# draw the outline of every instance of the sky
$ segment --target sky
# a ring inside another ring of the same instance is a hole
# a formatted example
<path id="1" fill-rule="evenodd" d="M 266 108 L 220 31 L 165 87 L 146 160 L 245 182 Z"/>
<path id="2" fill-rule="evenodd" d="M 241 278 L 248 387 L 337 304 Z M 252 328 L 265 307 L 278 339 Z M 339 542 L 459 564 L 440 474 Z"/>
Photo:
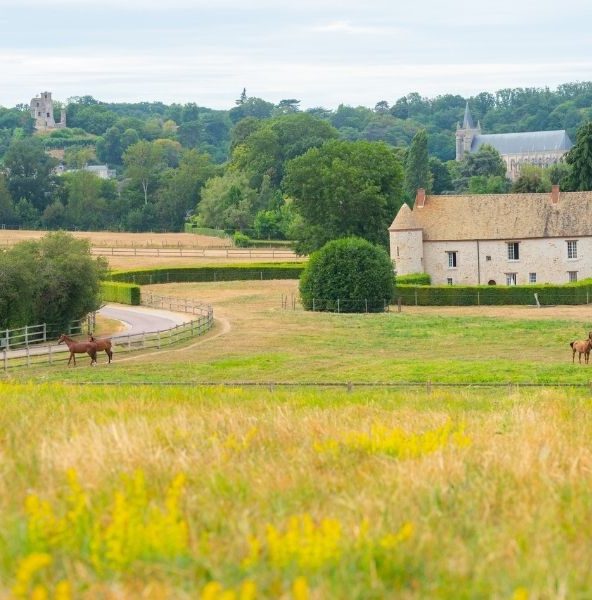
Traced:
<path id="1" fill-rule="evenodd" d="M 372 107 L 381 100 L 391 103 L 413 91 L 428 97 L 451 93 L 465 96 L 512 87 L 555 87 L 561 83 L 592 80 L 592 0 L 505 0 L 464 2 L 460 0 L 291 0 L 55 0 L 0 0 L 0 106 L 8 107 L 27 102 L 42 91 L 52 91 L 54 99 L 64 101 L 73 96 L 91 95 L 98 100 L 120 102 L 153 101 L 188 103 L 229 110 L 242 92 L 276 103 L 283 99 L 298 99 L 302 109 L 317 107 L 334 109 L 341 104 Z"/>

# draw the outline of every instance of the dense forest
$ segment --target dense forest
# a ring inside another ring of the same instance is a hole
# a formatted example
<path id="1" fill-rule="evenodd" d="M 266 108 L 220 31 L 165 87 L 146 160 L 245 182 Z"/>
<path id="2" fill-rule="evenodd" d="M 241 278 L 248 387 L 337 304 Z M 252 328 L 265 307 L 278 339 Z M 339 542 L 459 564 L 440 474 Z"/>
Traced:
<path id="1" fill-rule="evenodd" d="M 286 238 L 304 241 L 312 223 L 318 227 L 324 221 L 310 206 L 310 198 L 325 198 L 326 192 L 304 179 L 303 170 L 334 190 L 338 182 L 315 168 L 320 164 L 333 171 L 341 164 L 341 180 L 350 182 L 341 191 L 352 207 L 377 201 L 380 205 L 380 226 L 419 184 L 436 193 L 469 191 L 473 193 L 500 192 L 511 188 L 494 150 L 487 147 L 464 163 L 454 162 L 456 124 L 462 120 L 467 99 L 475 120 L 479 119 L 484 133 L 566 129 L 574 142 L 579 129 L 592 119 L 592 82 L 567 83 L 554 90 L 546 88 L 520 88 L 481 93 L 469 98 L 449 94 L 427 99 L 414 92 L 399 99 L 378 101 L 373 108 L 342 105 L 333 110 L 318 107 L 301 111 L 297 99 L 287 99 L 275 104 L 242 92 L 230 110 L 214 110 L 191 103 L 166 105 L 160 102 L 108 103 L 86 96 L 70 98 L 64 106 L 54 101 L 54 113 L 66 107 L 68 127 L 36 134 L 27 104 L 0 110 L 0 226 L 50 229 L 181 230 L 188 219 L 200 226 L 234 231 L 260 238 Z M 558 180 L 569 187 L 569 165 L 562 165 L 551 174 L 527 170 L 521 189 L 534 191 Z M 104 163 L 117 173 L 114 179 L 100 179 L 85 167 Z M 346 233 L 358 233 L 354 223 Z M 363 155 L 375 157 L 370 166 Z"/>

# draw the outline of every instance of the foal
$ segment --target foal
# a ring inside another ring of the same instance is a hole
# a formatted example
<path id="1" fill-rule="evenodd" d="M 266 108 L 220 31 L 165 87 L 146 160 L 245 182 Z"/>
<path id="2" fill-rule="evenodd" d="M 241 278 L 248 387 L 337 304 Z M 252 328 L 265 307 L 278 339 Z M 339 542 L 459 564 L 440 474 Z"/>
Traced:
<path id="1" fill-rule="evenodd" d="M 572 363 L 576 362 L 575 361 L 575 353 L 578 352 L 579 354 L 579 362 L 581 365 L 581 357 L 584 353 L 585 360 L 585 364 L 589 364 L 589 359 L 590 353 L 592 349 L 592 330 L 586 340 L 580 340 L 571 342 L 570 345 L 572 349 Z"/>

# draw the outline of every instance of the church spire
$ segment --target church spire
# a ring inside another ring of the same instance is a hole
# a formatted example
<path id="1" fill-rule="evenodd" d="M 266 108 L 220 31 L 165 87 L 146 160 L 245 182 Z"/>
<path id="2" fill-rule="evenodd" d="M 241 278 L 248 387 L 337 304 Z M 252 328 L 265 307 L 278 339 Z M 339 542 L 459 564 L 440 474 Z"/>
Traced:
<path id="1" fill-rule="evenodd" d="M 468 100 L 466 103 L 463 124 L 462 128 L 465 129 L 474 129 L 474 123 L 470 112 L 469 105 Z"/>

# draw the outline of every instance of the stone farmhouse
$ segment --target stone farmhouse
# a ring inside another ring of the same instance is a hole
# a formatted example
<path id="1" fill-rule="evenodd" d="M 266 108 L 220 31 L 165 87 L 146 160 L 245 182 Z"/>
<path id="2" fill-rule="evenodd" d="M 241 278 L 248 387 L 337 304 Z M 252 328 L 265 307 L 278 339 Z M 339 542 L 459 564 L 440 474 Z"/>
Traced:
<path id="1" fill-rule="evenodd" d="M 62 108 L 60 121 L 56 122 L 54 118 L 53 100 L 50 92 L 41 92 L 38 97 L 33 98 L 30 102 L 31 117 L 35 120 L 35 129 L 38 131 L 46 131 L 66 127 L 66 112 Z"/>
<path id="2" fill-rule="evenodd" d="M 478 284 L 517 285 L 540 283 L 562 284 L 592 277 L 592 192 L 560 192 L 558 185 L 553 187 L 551 193 L 483 195 L 427 196 L 424 190 L 419 190 L 412 210 L 406 203 L 402 206 L 389 229 L 390 239 L 390 252 L 397 274 L 428 273 L 434 285 L 474 285 Z"/>
<path id="3" fill-rule="evenodd" d="M 480 122 L 475 126 L 467 102 L 462 127 L 458 125 L 456 133 L 456 161 L 462 160 L 467 153 L 474 153 L 483 145 L 493 146 L 501 155 L 506 165 L 506 176 L 512 181 L 518 178 L 522 164 L 529 164 L 544 167 L 557 163 L 573 145 L 565 130 L 494 134 L 482 134 Z"/>

